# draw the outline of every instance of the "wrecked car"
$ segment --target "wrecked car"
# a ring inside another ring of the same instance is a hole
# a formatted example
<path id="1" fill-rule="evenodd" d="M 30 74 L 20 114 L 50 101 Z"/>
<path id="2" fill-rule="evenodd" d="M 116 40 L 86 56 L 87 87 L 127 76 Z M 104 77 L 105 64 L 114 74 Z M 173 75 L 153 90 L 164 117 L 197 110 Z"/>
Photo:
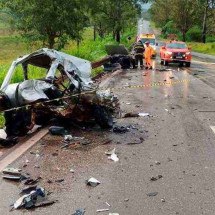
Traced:
<path id="1" fill-rule="evenodd" d="M 109 56 L 109 60 L 108 62 L 104 64 L 104 70 L 106 71 L 110 71 L 120 69 L 130 69 L 132 65 L 132 57 L 130 56 L 128 51 L 124 45 L 106 45 L 105 47 L 106 51 Z"/>
<path id="2" fill-rule="evenodd" d="M 56 124 L 63 120 L 68 123 L 95 122 L 103 128 L 107 128 L 111 127 L 113 122 L 112 117 L 119 107 L 117 98 L 108 90 L 99 90 L 96 84 L 91 81 L 91 64 L 89 61 L 82 59 L 54 50 L 44 48 L 33 53 L 19 58 L 13 62 L 6 75 L 0 89 L 0 110 L 4 112 L 6 130 L 7 136 L 22 136 L 32 129 L 34 125 L 46 125 L 51 121 Z M 18 73 L 22 80 L 17 83 L 12 77 Z"/>

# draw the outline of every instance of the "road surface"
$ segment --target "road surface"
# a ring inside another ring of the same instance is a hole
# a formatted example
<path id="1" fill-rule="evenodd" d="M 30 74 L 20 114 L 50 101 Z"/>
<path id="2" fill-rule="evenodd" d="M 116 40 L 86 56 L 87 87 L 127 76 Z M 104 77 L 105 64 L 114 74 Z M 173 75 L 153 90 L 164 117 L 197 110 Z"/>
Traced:
<path id="1" fill-rule="evenodd" d="M 117 213 L 121 215 L 172 215 L 176 214 L 185 215 L 215 215 L 215 209 L 215 96 L 215 62 L 206 62 L 200 59 L 195 59 L 189 69 L 175 65 L 168 67 L 169 71 L 162 71 L 156 70 L 162 68 L 158 57 L 154 63 L 154 70 L 129 70 L 119 72 L 106 81 L 103 87 L 112 87 L 115 94 L 119 97 L 123 114 L 130 112 L 143 112 L 150 113 L 149 117 L 128 118 L 116 119 L 118 125 L 130 125 L 131 129 L 126 134 L 115 134 L 110 131 L 102 131 L 96 127 L 90 130 L 71 129 L 71 133 L 75 136 L 83 136 L 91 141 L 91 145 L 85 146 L 78 145 L 67 150 L 62 149 L 61 137 L 46 136 L 30 150 L 41 156 L 37 156 L 29 151 L 19 158 L 12 166 L 21 168 L 35 177 L 42 176 L 39 184 L 53 193 L 48 197 L 60 201 L 52 206 L 31 211 L 24 211 L 20 210 L 9 212 L 9 205 L 19 197 L 19 191 L 22 186 L 1 180 L 0 185 L 1 192 L 0 213 L 6 215 L 14 214 L 19 215 L 23 214 L 48 215 L 71 215 L 79 208 L 86 208 L 86 215 Z M 107 158 L 105 151 L 115 148 L 120 160 L 115 163 Z M 86 186 L 85 180 L 93 176 L 102 183 L 93 189 Z M 96 213 L 96 210 L 108 208 L 109 212 Z M 62 184 L 53 181 L 64 178 Z M 157 181 L 152 181 L 153 177 L 157 178 L 161 176 Z M 69 172 L 72 167 L 74 173 Z M 109 208 L 105 202 L 110 203 Z M 49 179 L 54 183 L 48 183 Z M 27 166 L 23 168 L 27 161 Z"/>

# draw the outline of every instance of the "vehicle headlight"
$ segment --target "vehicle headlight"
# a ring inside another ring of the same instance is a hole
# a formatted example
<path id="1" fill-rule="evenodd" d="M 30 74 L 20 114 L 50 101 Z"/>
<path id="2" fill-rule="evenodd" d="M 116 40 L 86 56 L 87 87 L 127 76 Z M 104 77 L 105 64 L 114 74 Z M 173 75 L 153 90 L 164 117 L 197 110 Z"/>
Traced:
<path id="1" fill-rule="evenodd" d="M 191 53 L 190 52 L 186 52 L 186 55 L 190 55 Z"/>
<path id="2" fill-rule="evenodd" d="M 172 52 L 167 51 L 166 53 L 169 55 L 172 55 Z"/>

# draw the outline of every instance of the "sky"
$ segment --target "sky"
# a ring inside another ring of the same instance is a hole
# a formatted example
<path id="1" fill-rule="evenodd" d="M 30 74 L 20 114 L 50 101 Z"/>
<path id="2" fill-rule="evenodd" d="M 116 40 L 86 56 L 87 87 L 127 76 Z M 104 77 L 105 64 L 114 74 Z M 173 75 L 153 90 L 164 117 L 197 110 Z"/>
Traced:
<path id="1" fill-rule="evenodd" d="M 151 5 L 151 3 L 147 3 L 149 4 L 143 4 L 142 7 L 144 9 L 149 9 Z"/>

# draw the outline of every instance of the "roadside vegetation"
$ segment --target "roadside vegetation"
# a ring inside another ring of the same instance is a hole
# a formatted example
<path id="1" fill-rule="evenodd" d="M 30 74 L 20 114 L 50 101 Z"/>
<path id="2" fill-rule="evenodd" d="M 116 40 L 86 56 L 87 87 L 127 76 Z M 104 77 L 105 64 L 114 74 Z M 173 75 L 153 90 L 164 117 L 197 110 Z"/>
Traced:
<path id="1" fill-rule="evenodd" d="M 161 29 L 161 38 L 166 39 L 170 39 L 174 38 L 188 42 L 191 47 L 192 45 L 192 50 L 203 53 L 210 54 L 215 54 L 215 0 L 151 0 L 152 4 L 150 11 L 151 19 L 155 25 L 157 27 Z"/>

